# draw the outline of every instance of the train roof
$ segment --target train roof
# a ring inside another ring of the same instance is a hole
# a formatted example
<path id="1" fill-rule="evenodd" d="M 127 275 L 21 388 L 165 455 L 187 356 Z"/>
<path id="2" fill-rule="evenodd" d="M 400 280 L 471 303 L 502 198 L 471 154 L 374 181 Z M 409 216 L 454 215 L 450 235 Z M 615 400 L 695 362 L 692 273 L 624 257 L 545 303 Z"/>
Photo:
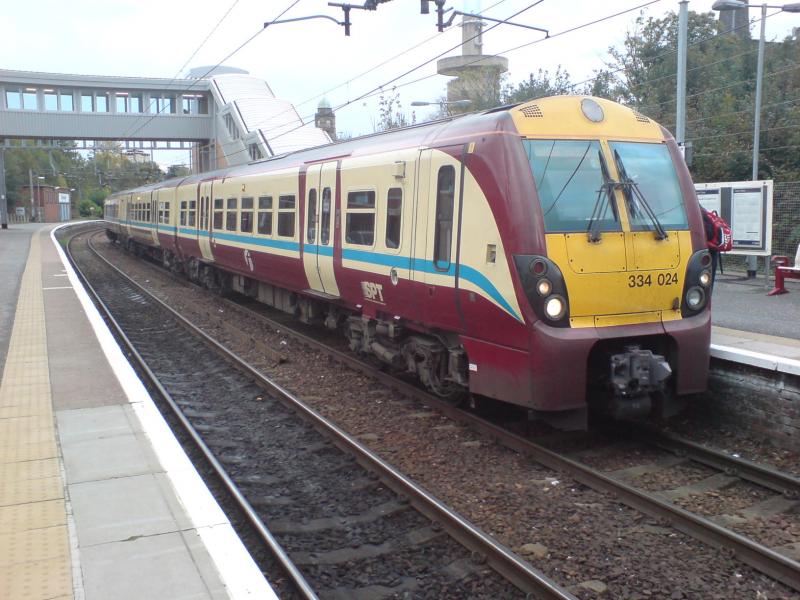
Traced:
<path id="1" fill-rule="evenodd" d="M 215 179 L 243 176 L 298 166 L 304 164 L 406 149 L 423 148 L 462 143 L 476 134 L 501 131 L 524 137 L 588 138 L 613 137 L 624 139 L 663 140 L 665 132 L 659 124 L 634 110 L 612 101 L 595 97 L 563 95 L 540 98 L 522 103 L 503 106 L 485 111 L 452 117 L 358 137 L 343 141 L 293 152 L 249 163 L 168 180 L 115 193 L 110 198 L 121 195 L 142 193 Z"/>

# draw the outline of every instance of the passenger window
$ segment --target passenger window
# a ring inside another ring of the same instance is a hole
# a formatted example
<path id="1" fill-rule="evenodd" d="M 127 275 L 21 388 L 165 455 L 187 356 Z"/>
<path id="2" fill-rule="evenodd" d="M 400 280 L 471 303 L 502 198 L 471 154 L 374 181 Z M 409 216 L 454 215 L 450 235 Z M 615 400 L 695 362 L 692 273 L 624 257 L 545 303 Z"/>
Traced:
<path id="1" fill-rule="evenodd" d="M 402 215 L 402 188 L 390 188 L 388 192 L 387 201 L 386 236 L 386 248 L 397 249 L 400 245 L 401 221 Z"/>
<path id="2" fill-rule="evenodd" d="M 213 228 L 216 229 L 222 229 L 223 221 L 223 214 L 224 202 L 222 198 L 215 198 L 214 201 Z"/>
<path id="3" fill-rule="evenodd" d="M 375 203 L 375 191 L 370 191 L 348 192 L 345 239 L 347 243 L 361 245 L 370 246 L 374 245 Z"/>
<path id="4" fill-rule="evenodd" d="M 307 243 L 312 244 L 316 241 L 316 220 L 317 198 L 317 193 L 316 189 L 309 190 L 307 208 Z"/>
<path id="5" fill-rule="evenodd" d="M 253 197 L 242 198 L 242 202 L 240 220 L 240 232 L 252 233 L 253 229 Z"/>
<path id="6" fill-rule="evenodd" d="M 258 233 L 265 235 L 272 235 L 272 212 L 273 204 L 271 196 L 263 196 L 258 198 Z"/>
<path id="7" fill-rule="evenodd" d="M 331 197 L 331 188 L 327 187 L 323 189 L 321 210 L 320 241 L 321 245 L 328 245 L 330 238 L 330 233 Z"/>
<path id="8" fill-rule="evenodd" d="M 227 198 L 226 226 L 225 229 L 229 231 L 236 231 L 236 226 L 237 216 L 236 212 L 237 210 L 238 198 Z"/>
<path id="9" fill-rule="evenodd" d="M 189 201 L 188 222 L 188 226 L 194 227 L 196 223 L 196 200 Z"/>
<path id="10" fill-rule="evenodd" d="M 295 233 L 295 216 L 296 200 L 294 195 L 283 195 L 279 196 L 278 213 L 278 235 L 284 237 L 294 237 Z"/>
<path id="11" fill-rule="evenodd" d="M 437 186 L 436 222 L 434 245 L 434 267 L 438 270 L 449 270 L 451 263 L 452 230 L 453 224 L 453 212 L 455 192 L 455 170 L 453 166 L 449 165 L 440 168 L 438 173 Z"/>
<path id="12" fill-rule="evenodd" d="M 185 201 L 181 201 L 180 206 L 180 225 L 185 226 L 186 224 L 187 206 L 187 202 Z"/>

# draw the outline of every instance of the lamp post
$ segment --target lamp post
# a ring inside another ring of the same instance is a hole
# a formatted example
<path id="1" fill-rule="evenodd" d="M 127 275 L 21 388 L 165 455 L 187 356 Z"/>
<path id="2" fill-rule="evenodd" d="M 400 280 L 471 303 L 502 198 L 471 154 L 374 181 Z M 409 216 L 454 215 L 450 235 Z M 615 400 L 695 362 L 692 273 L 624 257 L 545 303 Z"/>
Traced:
<path id="1" fill-rule="evenodd" d="M 765 3 L 760 5 L 761 9 L 760 35 L 758 49 L 756 84 L 756 93 L 754 111 L 754 135 L 751 179 L 754 181 L 758 180 L 758 170 L 760 141 L 762 90 L 764 55 L 766 14 L 768 8 L 779 9 L 784 12 L 795 13 L 800 13 L 800 3 L 793 3 L 782 5 L 769 5 Z M 742 0 L 717 0 L 712 6 L 712 10 L 721 11 L 734 10 L 753 6 Z M 747 255 L 747 262 L 748 277 L 755 277 L 757 266 L 757 255 Z"/>
<path id="2" fill-rule="evenodd" d="M 38 204 L 44 206 L 44 202 L 42 198 L 41 183 L 46 178 L 43 176 L 37 176 L 37 207 L 36 214 L 37 218 L 41 221 L 42 217 L 39 213 L 38 208 Z"/>
<path id="3" fill-rule="evenodd" d="M 461 99 L 463 100 L 449 101 L 412 101 L 410 105 L 414 107 L 431 106 L 439 106 L 444 109 L 449 107 L 468 108 L 472 101 L 468 99 Z"/>

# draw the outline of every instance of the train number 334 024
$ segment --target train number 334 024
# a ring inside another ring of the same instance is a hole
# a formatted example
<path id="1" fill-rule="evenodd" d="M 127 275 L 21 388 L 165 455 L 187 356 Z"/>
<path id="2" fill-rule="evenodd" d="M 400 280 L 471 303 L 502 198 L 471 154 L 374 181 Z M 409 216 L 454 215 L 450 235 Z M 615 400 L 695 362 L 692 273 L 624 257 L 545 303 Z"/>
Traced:
<path id="1" fill-rule="evenodd" d="M 679 280 L 677 273 L 659 273 L 654 276 L 651 274 L 637 274 L 628 276 L 628 287 L 630 288 L 659 286 L 666 286 L 677 285 Z"/>

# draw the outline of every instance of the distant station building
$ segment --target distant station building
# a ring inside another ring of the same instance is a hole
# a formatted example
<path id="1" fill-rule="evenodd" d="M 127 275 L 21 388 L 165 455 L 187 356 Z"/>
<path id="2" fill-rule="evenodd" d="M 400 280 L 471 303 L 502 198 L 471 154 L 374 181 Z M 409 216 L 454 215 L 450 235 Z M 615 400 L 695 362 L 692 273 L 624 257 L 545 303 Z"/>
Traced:
<path id="1" fill-rule="evenodd" d="M 315 126 L 328 134 L 332 141 L 337 140 L 336 131 L 336 118 L 330 104 L 327 99 L 323 98 L 320 102 L 315 117 Z"/>
<path id="2" fill-rule="evenodd" d="M 27 186 L 21 187 L 21 199 L 20 204 L 24 205 L 27 201 L 32 203 L 27 212 L 32 212 L 29 218 L 34 221 L 52 223 L 69 221 L 71 217 L 71 194 L 68 188 L 45 185 L 34 185 L 32 190 Z"/>
<path id="3" fill-rule="evenodd" d="M 455 77 L 447 83 L 447 101 L 452 102 L 478 96 L 483 98 L 490 97 L 499 87 L 500 76 L 508 70 L 508 59 L 498 55 L 483 55 L 482 29 L 485 23 L 476 17 L 465 16 L 461 24 L 462 30 L 462 55 L 442 58 L 437 63 L 437 74 Z"/>

